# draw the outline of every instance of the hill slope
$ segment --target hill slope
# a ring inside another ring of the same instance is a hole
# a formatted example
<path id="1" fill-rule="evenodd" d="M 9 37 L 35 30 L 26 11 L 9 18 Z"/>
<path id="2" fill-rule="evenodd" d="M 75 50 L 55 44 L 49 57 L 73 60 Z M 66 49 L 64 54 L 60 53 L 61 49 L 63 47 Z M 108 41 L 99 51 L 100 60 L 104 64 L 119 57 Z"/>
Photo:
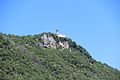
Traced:
<path id="1" fill-rule="evenodd" d="M 52 33 L 44 33 L 36 35 L 21 36 L 13 35 L 8 35 L 0 33 L 0 80 L 120 80 L 120 71 L 114 69 L 106 64 L 103 64 L 93 59 L 90 55 L 84 48 L 79 45 L 78 45 L 70 39 L 68 38 L 59 38 L 54 34 Z M 44 34 L 48 35 L 46 36 L 44 36 Z M 53 41 L 54 43 L 54 44 L 52 43 Z"/>

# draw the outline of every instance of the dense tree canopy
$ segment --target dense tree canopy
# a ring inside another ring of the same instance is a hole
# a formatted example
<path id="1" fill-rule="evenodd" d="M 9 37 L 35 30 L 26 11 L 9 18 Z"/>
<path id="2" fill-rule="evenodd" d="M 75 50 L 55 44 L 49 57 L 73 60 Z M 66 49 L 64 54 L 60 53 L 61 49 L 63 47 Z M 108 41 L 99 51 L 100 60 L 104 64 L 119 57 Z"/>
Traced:
<path id="1" fill-rule="evenodd" d="M 38 44 L 42 43 L 42 41 L 40 38 L 43 34 L 34 35 L 22 36 L 12 35 L 8 35 L 0 33 L 0 80 L 120 80 L 120 71 L 111 67 L 106 64 L 104 64 L 93 59 L 90 55 L 82 46 L 78 45 L 70 39 L 68 38 L 64 38 L 58 39 L 55 34 L 51 33 L 46 33 L 53 36 L 57 43 L 59 42 L 59 40 L 63 41 L 65 40 L 69 42 L 70 46 L 70 48 L 68 49 L 62 49 L 58 47 L 57 49 L 47 48 L 45 48 Z"/>

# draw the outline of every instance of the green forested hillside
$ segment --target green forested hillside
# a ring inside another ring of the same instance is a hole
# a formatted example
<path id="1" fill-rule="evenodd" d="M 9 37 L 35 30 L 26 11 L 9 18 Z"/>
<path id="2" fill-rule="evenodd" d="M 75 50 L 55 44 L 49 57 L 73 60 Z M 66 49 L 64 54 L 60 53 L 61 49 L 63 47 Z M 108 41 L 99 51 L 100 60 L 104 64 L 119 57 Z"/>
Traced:
<path id="1" fill-rule="evenodd" d="M 35 35 L 22 36 L 12 35 L 8 35 L 1 33 L 0 34 L 0 80 L 120 80 L 120 71 L 111 67 L 106 64 L 104 64 L 93 59 L 87 51 L 82 46 L 78 45 L 70 39 L 68 38 L 58 38 L 55 34 L 51 33 L 43 33 Z M 40 38 L 44 35 L 42 34 L 47 34 L 51 35 L 56 43 L 55 49 L 50 46 L 49 42 L 47 43 L 48 47 L 44 47 L 46 46 L 42 45 L 46 42 Z M 69 45 L 69 48 L 64 48 L 61 46 L 60 46 L 58 42 L 65 42 L 63 41 L 67 41 Z"/>

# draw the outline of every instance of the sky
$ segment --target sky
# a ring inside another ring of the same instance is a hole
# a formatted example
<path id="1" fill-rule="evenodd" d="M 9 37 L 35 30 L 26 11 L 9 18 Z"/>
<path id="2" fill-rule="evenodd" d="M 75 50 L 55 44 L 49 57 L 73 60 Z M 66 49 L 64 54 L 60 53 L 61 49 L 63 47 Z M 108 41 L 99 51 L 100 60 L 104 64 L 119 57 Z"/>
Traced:
<path id="1" fill-rule="evenodd" d="M 9 34 L 24 35 L 29 35 L 38 34 L 44 32 L 51 32 L 55 33 L 56 28 L 57 29 L 63 34 L 70 38 L 78 44 L 84 47 L 89 52 L 92 57 L 98 61 L 101 61 L 102 63 L 106 63 L 111 66 L 120 70 L 120 0 L 0 0 L 0 32 Z"/>

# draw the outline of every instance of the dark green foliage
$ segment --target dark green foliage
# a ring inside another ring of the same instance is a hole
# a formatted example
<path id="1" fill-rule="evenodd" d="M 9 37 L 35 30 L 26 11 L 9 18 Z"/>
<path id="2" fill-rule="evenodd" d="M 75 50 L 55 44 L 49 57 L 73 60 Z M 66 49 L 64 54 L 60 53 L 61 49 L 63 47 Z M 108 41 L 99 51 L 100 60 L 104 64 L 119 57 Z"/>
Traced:
<path id="1" fill-rule="evenodd" d="M 2 36 L 0 39 L 0 80 L 120 80 L 120 71 L 117 70 L 112 68 L 106 64 L 103 64 L 100 62 L 95 61 L 85 49 L 79 45 L 78 45 L 70 39 L 68 38 L 63 38 L 59 39 L 64 41 L 64 40 L 68 41 L 70 45 L 70 49 L 59 49 L 44 48 L 38 45 L 41 42 L 40 37 L 43 35 L 41 34 L 32 36 L 32 35 L 27 36 L 23 36 L 7 35 L 0 33 Z M 55 34 L 50 33 L 48 33 L 54 37 L 54 39 L 59 41 Z M 70 50 L 71 48 L 71 52 Z"/>

